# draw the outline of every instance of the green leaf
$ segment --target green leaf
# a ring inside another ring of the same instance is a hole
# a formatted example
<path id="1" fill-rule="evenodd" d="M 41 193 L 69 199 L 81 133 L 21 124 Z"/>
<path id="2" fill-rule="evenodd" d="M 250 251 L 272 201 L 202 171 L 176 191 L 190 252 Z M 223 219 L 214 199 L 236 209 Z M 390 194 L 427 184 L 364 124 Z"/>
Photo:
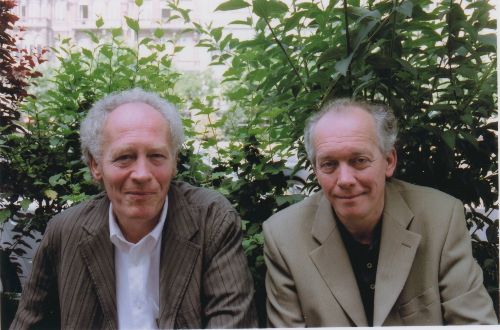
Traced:
<path id="1" fill-rule="evenodd" d="M 112 36 L 113 38 L 117 38 L 117 37 L 122 35 L 123 34 L 123 30 L 120 26 L 120 28 L 113 28 L 111 31 Z"/>
<path id="2" fill-rule="evenodd" d="M 58 195 L 57 192 L 51 189 L 48 189 L 44 191 L 44 195 L 51 200 L 55 200 L 56 199 Z"/>
<path id="3" fill-rule="evenodd" d="M 11 215 L 11 214 L 10 210 L 6 209 L 2 209 L 1 211 L 0 209 L 0 223 L 2 223 L 9 219 L 9 218 Z"/>
<path id="4" fill-rule="evenodd" d="M 322 64 L 342 57 L 342 56 L 345 52 L 346 51 L 338 47 L 331 47 L 327 49 L 318 57 L 317 63 L 318 65 L 322 65 Z"/>
<path id="5" fill-rule="evenodd" d="M 228 23 L 231 25 L 243 25 L 252 26 L 251 21 L 247 20 L 243 21 L 245 20 L 235 20 Z"/>
<path id="6" fill-rule="evenodd" d="M 396 8 L 397 11 L 407 17 L 411 17 L 412 15 L 413 5 L 412 1 L 406 0 L 405 0 L 401 5 Z"/>
<path id="7" fill-rule="evenodd" d="M 112 46 L 106 45 L 105 46 L 101 48 L 100 53 L 106 57 L 106 58 L 111 59 L 113 56 L 113 51 L 111 47 Z"/>
<path id="8" fill-rule="evenodd" d="M 92 59 L 93 57 L 93 55 L 91 51 L 85 48 L 82 48 L 82 52 L 84 56 L 89 57 L 87 58 Z"/>
<path id="9" fill-rule="evenodd" d="M 464 139 L 474 146 L 474 147 L 479 149 L 479 144 L 477 138 L 471 134 L 466 132 L 462 132 L 461 134 L 462 134 Z"/>
<path id="10" fill-rule="evenodd" d="M 138 63 L 142 66 L 151 62 L 155 60 L 157 55 L 158 54 L 154 53 L 149 56 L 140 58 Z"/>
<path id="11" fill-rule="evenodd" d="M 163 37 L 165 35 L 165 31 L 164 30 L 160 28 L 156 28 L 154 32 L 154 36 L 159 39 Z"/>
<path id="12" fill-rule="evenodd" d="M 349 67 L 353 57 L 353 53 L 351 53 L 348 57 L 343 59 L 339 61 L 335 64 L 335 68 L 341 75 L 346 76 Z"/>
<path id="13" fill-rule="evenodd" d="M 126 22 L 128 26 L 129 27 L 134 31 L 137 33 L 138 33 L 139 29 L 139 24 L 138 20 L 136 20 L 127 16 L 125 16 Z"/>
<path id="14" fill-rule="evenodd" d="M 240 9 L 245 8 L 250 6 L 248 3 L 242 0 L 230 0 L 220 4 L 215 10 L 216 11 L 227 11 Z"/>
<path id="15" fill-rule="evenodd" d="M 24 211 L 28 210 L 30 203 L 31 205 L 32 200 L 28 199 L 23 199 L 21 202 L 21 207 Z"/>
<path id="16" fill-rule="evenodd" d="M 214 29 L 211 31 L 211 34 L 217 42 L 219 41 L 222 35 L 222 31 L 223 27 L 219 27 Z"/>
<path id="17" fill-rule="evenodd" d="M 280 1 L 276 0 L 253 0 L 253 12 L 258 16 L 262 18 L 272 18 L 279 17 L 288 11 L 288 6 L 284 3 Z"/>
<path id="18" fill-rule="evenodd" d="M 49 184 L 52 186 L 56 186 L 58 183 L 58 181 L 61 176 L 61 174 L 57 174 L 52 176 L 49 178 Z"/>
<path id="19" fill-rule="evenodd" d="M 143 0 L 135 0 L 135 4 L 139 7 L 141 7 L 143 4 Z"/>
<path id="20" fill-rule="evenodd" d="M 245 98 L 243 97 L 249 94 L 248 88 L 241 87 L 231 92 L 227 93 L 227 95 L 230 99 L 235 100 L 239 100 Z"/>
<path id="21" fill-rule="evenodd" d="M 495 47 L 496 50 L 497 44 L 497 38 L 496 34 L 485 34 L 483 35 L 478 35 L 477 40 L 482 43 L 488 45 Z"/>
<path id="22" fill-rule="evenodd" d="M 89 31 L 84 31 L 84 33 L 85 33 L 91 38 L 92 42 L 97 43 L 99 42 L 99 40 L 97 36 L 93 33 Z"/>
<path id="23" fill-rule="evenodd" d="M 99 17 L 98 21 L 97 19 L 95 23 L 95 24 L 97 28 L 99 28 L 103 26 L 104 25 L 104 21 L 102 17 Z"/>
<path id="24" fill-rule="evenodd" d="M 300 194 L 292 194 L 294 195 L 277 196 L 276 198 L 276 202 L 278 206 L 281 206 L 285 204 L 293 204 L 298 202 L 304 199 L 305 196 Z"/>
<path id="25" fill-rule="evenodd" d="M 152 40 L 152 39 L 148 37 L 144 37 L 146 38 L 141 39 L 139 43 L 139 45 L 148 45 Z"/>
<path id="26" fill-rule="evenodd" d="M 300 20 L 304 17 L 304 12 L 299 12 L 295 13 L 290 17 L 285 20 L 284 29 L 285 32 L 293 29 L 298 27 L 299 25 Z"/>
<path id="27" fill-rule="evenodd" d="M 453 150 L 455 147 L 456 134 L 450 131 L 445 131 L 443 132 L 442 132 L 441 136 L 443 140 L 449 148 Z"/>

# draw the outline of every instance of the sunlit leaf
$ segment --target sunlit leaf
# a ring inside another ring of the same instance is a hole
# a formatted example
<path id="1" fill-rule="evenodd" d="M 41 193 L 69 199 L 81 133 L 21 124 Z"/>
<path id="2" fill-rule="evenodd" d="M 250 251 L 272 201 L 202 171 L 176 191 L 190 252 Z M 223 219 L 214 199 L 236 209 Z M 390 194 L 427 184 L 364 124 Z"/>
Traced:
<path id="1" fill-rule="evenodd" d="M 339 61 L 335 64 L 335 68 L 341 75 L 346 76 L 348 70 L 351 63 L 353 57 L 353 53 L 347 57 Z"/>
<path id="2" fill-rule="evenodd" d="M 48 189 L 44 191 L 44 195 L 51 200 L 53 200 L 57 199 L 58 195 L 57 192 L 51 189 Z"/>
<path id="3" fill-rule="evenodd" d="M 240 9 L 245 8 L 251 6 L 246 1 L 240 0 L 230 0 L 220 4 L 215 10 L 216 11 L 227 11 Z"/>
<path id="4" fill-rule="evenodd" d="M 165 35 L 165 31 L 164 30 L 160 28 L 156 28 L 154 31 L 154 36 L 159 39 L 163 37 Z"/>
<path id="5" fill-rule="evenodd" d="M 253 12 L 258 16 L 264 18 L 269 18 L 278 17 L 282 15 L 288 11 L 288 6 L 284 3 L 278 0 L 253 0 Z"/>
<path id="6" fill-rule="evenodd" d="M 130 28 L 137 33 L 139 30 L 139 24 L 138 20 L 136 20 L 127 16 L 125 16 L 125 19 L 128 26 Z"/>
<path id="7" fill-rule="evenodd" d="M 95 24 L 97 28 L 99 28 L 103 26 L 104 25 L 104 21 L 102 17 L 98 17 L 100 18 L 96 20 Z"/>

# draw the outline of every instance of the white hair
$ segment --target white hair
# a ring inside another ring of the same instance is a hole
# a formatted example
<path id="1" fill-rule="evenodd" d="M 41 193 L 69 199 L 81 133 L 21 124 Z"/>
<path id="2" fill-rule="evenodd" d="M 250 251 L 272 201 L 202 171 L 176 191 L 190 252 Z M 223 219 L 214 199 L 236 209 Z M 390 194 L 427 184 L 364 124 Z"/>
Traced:
<path id="1" fill-rule="evenodd" d="M 336 113 L 347 112 L 354 107 L 362 109 L 371 114 L 375 122 L 376 131 L 377 135 L 379 148 L 385 156 L 394 148 L 396 141 L 398 132 L 397 121 L 392 110 L 387 106 L 344 98 L 330 101 L 323 105 L 320 110 L 309 118 L 304 129 L 304 144 L 308 158 L 311 164 L 315 165 L 315 161 L 316 153 L 313 145 L 314 131 L 316 125 L 324 115 L 331 112 Z"/>
<path id="2" fill-rule="evenodd" d="M 173 105 L 156 94 L 151 92 L 147 92 L 139 88 L 112 93 L 106 96 L 94 104 L 87 114 L 80 127 L 80 137 L 82 156 L 82 160 L 88 165 L 92 158 L 99 162 L 101 155 L 103 126 L 109 114 L 118 107 L 124 104 L 131 103 L 143 103 L 149 105 L 160 112 L 165 119 L 169 127 L 170 137 L 170 142 L 175 156 L 178 153 L 184 141 L 184 131 L 181 118 L 177 110 Z"/>

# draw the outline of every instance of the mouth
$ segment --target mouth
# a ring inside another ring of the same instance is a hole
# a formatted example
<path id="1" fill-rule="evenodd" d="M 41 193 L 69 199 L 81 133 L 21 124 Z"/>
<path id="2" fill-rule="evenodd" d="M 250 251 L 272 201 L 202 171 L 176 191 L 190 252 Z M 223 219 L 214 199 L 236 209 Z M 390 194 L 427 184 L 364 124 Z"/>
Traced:
<path id="1" fill-rule="evenodd" d="M 126 192 L 127 195 L 136 196 L 148 196 L 153 195 L 156 193 L 152 192 L 134 191 L 129 191 L 131 192 Z"/>
<path id="2" fill-rule="evenodd" d="M 365 194 L 363 193 L 358 193 L 360 194 L 344 195 L 338 195 L 334 196 L 338 199 L 343 200 L 351 200 L 363 195 Z"/>

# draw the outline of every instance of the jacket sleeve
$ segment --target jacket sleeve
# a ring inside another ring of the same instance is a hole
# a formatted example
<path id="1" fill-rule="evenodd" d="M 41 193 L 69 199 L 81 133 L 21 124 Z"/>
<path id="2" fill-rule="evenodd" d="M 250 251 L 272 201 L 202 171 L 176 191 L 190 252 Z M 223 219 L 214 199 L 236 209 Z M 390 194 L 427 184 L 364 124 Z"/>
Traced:
<path id="1" fill-rule="evenodd" d="M 274 240 L 271 229 L 265 221 L 263 228 L 264 238 L 264 258 L 267 268 L 266 281 L 268 327 L 280 327 L 285 328 L 300 327 L 304 328 L 306 325 L 295 286 L 294 281 L 286 263 L 279 249 L 279 245 Z"/>
<path id="2" fill-rule="evenodd" d="M 59 307 L 57 281 L 57 274 L 55 262 L 57 255 L 57 250 L 54 246 L 55 239 L 54 234 L 54 221 L 50 221 L 33 261 L 33 265 L 29 279 L 23 289 L 20 302 L 14 319 L 10 329 L 49 328 L 47 329 L 59 328 Z"/>
<path id="3" fill-rule="evenodd" d="M 258 326 L 254 300 L 254 291 L 253 282 L 242 246 L 242 235 L 239 215 L 233 210 L 216 212 L 212 228 L 207 236 L 208 242 L 202 286 L 204 311 L 204 326 L 208 328 L 252 328 Z"/>
<path id="4" fill-rule="evenodd" d="M 498 324 L 491 299 L 483 285 L 483 279 L 482 270 L 473 258 L 472 253 L 470 236 L 466 227 L 463 209 L 463 205 L 458 201 L 456 201 L 452 213 L 441 256 L 439 276 L 439 287 L 441 295 L 443 316 L 445 324 Z"/>

